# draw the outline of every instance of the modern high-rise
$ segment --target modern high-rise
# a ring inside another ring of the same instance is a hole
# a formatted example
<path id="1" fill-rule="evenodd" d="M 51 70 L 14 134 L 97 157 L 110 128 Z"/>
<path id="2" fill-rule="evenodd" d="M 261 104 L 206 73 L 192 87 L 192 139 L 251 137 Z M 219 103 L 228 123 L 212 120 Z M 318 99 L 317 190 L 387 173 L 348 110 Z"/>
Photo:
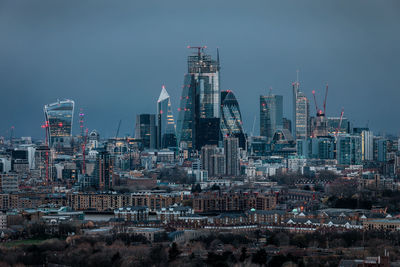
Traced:
<path id="1" fill-rule="evenodd" d="M 141 140 L 143 148 L 148 149 L 155 149 L 157 145 L 157 136 L 155 119 L 155 115 L 153 114 L 139 114 L 136 118 L 135 134 L 135 138 Z"/>
<path id="2" fill-rule="evenodd" d="M 180 104 L 177 126 L 177 138 L 178 144 L 193 149 L 201 149 L 201 145 L 214 144 L 216 139 L 218 141 L 220 133 L 219 121 L 220 115 L 220 100 L 219 77 L 219 60 L 213 60 L 211 56 L 204 53 L 204 47 L 197 47 L 198 51 L 188 57 L 188 73 L 185 75 Z M 204 127 L 208 127 L 206 137 L 198 133 L 201 129 L 204 133 Z"/>
<path id="3" fill-rule="evenodd" d="M 373 148 L 374 138 L 372 131 L 368 131 L 364 130 L 361 132 L 362 150 L 362 160 L 365 161 L 372 161 L 373 159 L 374 152 Z"/>
<path id="4" fill-rule="evenodd" d="M 362 152 L 361 137 L 353 135 L 346 134 L 337 136 L 336 151 L 336 156 L 338 164 L 347 165 L 360 165 L 362 162 Z"/>
<path id="5" fill-rule="evenodd" d="M 235 97 L 232 91 L 228 90 L 229 91 L 221 91 L 221 133 L 224 137 L 228 136 L 237 137 L 239 140 L 239 146 L 245 150 L 246 144 L 246 140 L 245 135 L 243 129 L 243 124 L 238 102 Z"/>
<path id="6" fill-rule="evenodd" d="M 160 148 L 176 147 L 176 142 L 175 125 L 170 98 L 169 94 L 166 90 L 164 84 L 157 102 L 157 147 Z"/>
<path id="7" fill-rule="evenodd" d="M 100 190 L 108 190 L 112 189 L 113 183 L 113 178 L 112 180 L 113 172 L 113 159 L 110 153 L 106 150 L 105 149 L 101 149 L 96 156 L 96 160 L 94 174 L 95 183 L 94 181 L 94 186 Z"/>
<path id="8" fill-rule="evenodd" d="M 293 83 L 293 107 L 292 130 L 292 134 L 295 139 L 306 139 L 309 135 L 309 116 L 310 118 L 309 111 L 309 101 L 303 92 L 300 91 L 299 88 L 300 85 L 298 81 Z"/>
<path id="9" fill-rule="evenodd" d="M 240 171 L 240 163 L 239 146 L 239 142 L 238 138 L 234 137 L 228 137 L 224 138 L 224 146 L 225 162 L 226 166 L 225 170 L 227 176 L 238 176 Z"/>
<path id="10" fill-rule="evenodd" d="M 74 108 L 74 101 L 67 99 L 63 99 L 65 100 L 60 100 L 54 103 L 50 104 L 44 106 L 44 113 L 47 127 L 46 127 L 48 138 L 48 143 L 50 147 L 54 146 L 56 144 L 65 144 L 71 140 Z"/>
<path id="11" fill-rule="evenodd" d="M 270 95 L 264 96 L 260 95 L 260 135 L 269 138 L 267 139 L 272 139 L 276 130 L 280 130 L 283 129 L 283 96 L 279 95 Z"/>

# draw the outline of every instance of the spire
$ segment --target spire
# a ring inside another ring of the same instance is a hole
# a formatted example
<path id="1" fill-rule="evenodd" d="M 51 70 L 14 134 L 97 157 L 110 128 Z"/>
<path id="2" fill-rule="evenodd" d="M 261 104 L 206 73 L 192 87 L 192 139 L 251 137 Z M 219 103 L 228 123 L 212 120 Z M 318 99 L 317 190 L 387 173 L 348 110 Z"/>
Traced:
<path id="1" fill-rule="evenodd" d="M 160 102 L 170 97 L 168 93 L 165 88 L 165 85 L 162 85 L 162 89 L 159 97 L 157 102 Z"/>
<path id="2" fill-rule="evenodd" d="M 220 65 L 219 51 L 219 50 L 218 46 L 217 49 L 217 59 L 218 69 L 219 71 Z"/>

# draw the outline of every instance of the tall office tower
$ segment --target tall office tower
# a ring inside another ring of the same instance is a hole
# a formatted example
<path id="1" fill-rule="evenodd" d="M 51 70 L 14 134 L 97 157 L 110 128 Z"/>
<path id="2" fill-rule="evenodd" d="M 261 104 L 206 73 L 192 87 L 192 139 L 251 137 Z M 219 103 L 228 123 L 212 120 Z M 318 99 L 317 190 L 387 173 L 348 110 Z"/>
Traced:
<path id="1" fill-rule="evenodd" d="M 49 104 L 44 106 L 44 111 L 46 123 L 49 127 L 46 127 L 48 138 L 48 143 L 50 147 L 54 146 L 55 144 L 59 145 L 68 145 L 71 140 L 72 134 L 72 130 L 74 107 L 74 101 L 67 99 L 59 101 L 55 103 Z"/>
<path id="2" fill-rule="evenodd" d="M 361 137 L 359 136 L 355 136 L 347 134 L 343 134 L 345 135 L 340 135 L 337 137 L 336 150 L 336 156 L 338 163 L 338 164 L 347 165 L 360 165 L 362 162 L 362 158 Z"/>
<path id="3" fill-rule="evenodd" d="M 219 70 L 220 70 L 219 61 L 213 60 L 210 55 L 204 53 L 204 47 L 188 47 L 198 49 L 197 53 L 192 54 L 188 58 L 188 72 L 185 76 L 180 105 L 177 126 L 177 139 L 179 146 L 200 150 L 203 145 L 210 144 L 217 144 L 219 139 L 220 131 L 219 125 L 220 109 Z M 206 136 L 202 135 L 207 132 Z"/>
<path id="4" fill-rule="evenodd" d="M 245 150 L 246 144 L 246 140 L 242 124 L 242 120 L 238 102 L 235 97 L 232 91 L 228 90 L 229 91 L 222 91 L 221 94 L 221 134 L 226 137 L 227 136 L 237 137 L 239 140 L 239 146 Z"/>
<path id="5" fill-rule="evenodd" d="M 377 158 L 375 159 L 379 162 L 386 162 L 387 160 L 387 154 L 388 140 L 386 139 L 377 139 L 375 140 L 376 144 L 376 152 Z"/>
<path id="6" fill-rule="evenodd" d="M 157 147 L 160 148 L 176 147 L 175 123 L 172 111 L 171 103 L 169 94 L 166 90 L 164 84 L 157 102 Z"/>
<path id="7" fill-rule="evenodd" d="M 215 145 L 206 145 L 201 148 L 201 163 L 202 169 L 208 171 L 208 175 L 209 177 L 213 177 L 214 170 L 213 169 L 213 157 L 211 157 L 217 153 L 217 146 Z"/>
<path id="8" fill-rule="evenodd" d="M 260 135 L 268 137 L 268 139 L 272 139 L 276 130 L 281 130 L 283 127 L 283 96 L 279 95 L 269 95 L 267 96 L 260 96 Z"/>
<path id="9" fill-rule="evenodd" d="M 94 174 L 93 174 L 95 180 L 93 184 L 100 190 L 108 190 L 112 188 L 113 184 L 113 178 L 112 180 L 113 172 L 113 159 L 110 153 L 106 150 L 105 149 L 101 149 L 96 156 L 96 160 Z"/>
<path id="10" fill-rule="evenodd" d="M 373 152 L 373 142 L 374 140 L 372 131 L 364 130 L 361 132 L 362 144 L 362 160 L 365 161 L 372 161 L 374 153 Z"/>
<path id="11" fill-rule="evenodd" d="M 225 138 L 224 139 L 224 145 L 225 163 L 226 169 L 225 167 L 226 175 L 229 176 L 239 176 L 240 166 L 239 144 L 238 138 L 234 137 L 227 137 Z"/>
<path id="12" fill-rule="evenodd" d="M 310 121 L 309 108 L 309 101 L 303 92 L 302 93 L 299 89 L 300 84 L 297 78 L 297 81 L 292 84 L 293 88 L 293 106 L 292 129 L 292 134 L 295 139 L 305 139 L 310 136 L 309 130 L 310 126 L 309 125 Z"/>
<path id="13" fill-rule="evenodd" d="M 157 134 L 155 120 L 155 115 L 153 114 L 139 114 L 136 118 L 135 134 L 135 138 L 141 140 L 142 142 L 143 148 L 148 149 L 155 149 L 157 144 Z"/>

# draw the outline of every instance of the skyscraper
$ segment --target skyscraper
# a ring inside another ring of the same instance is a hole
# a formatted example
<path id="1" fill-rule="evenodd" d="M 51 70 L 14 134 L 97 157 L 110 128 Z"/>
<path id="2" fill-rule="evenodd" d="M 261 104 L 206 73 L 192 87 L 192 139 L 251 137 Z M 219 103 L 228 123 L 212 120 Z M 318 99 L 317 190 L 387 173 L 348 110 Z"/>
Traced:
<path id="1" fill-rule="evenodd" d="M 238 102 L 235 97 L 232 91 L 228 90 L 229 91 L 222 91 L 221 94 L 221 134 L 224 136 L 228 136 L 237 137 L 239 140 L 239 146 L 245 150 L 246 145 L 246 141 L 243 129 L 241 115 Z"/>
<path id="2" fill-rule="evenodd" d="M 176 147 L 175 123 L 172 111 L 171 103 L 169 94 L 166 90 L 164 84 L 157 102 L 157 147 L 160 148 Z"/>
<path id="3" fill-rule="evenodd" d="M 192 54 L 188 58 L 188 72 L 185 76 L 180 105 L 177 126 L 177 138 L 179 145 L 184 142 L 188 148 L 200 149 L 202 145 L 209 144 L 214 144 L 216 139 L 219 139 L 219 123 L 220 111 L 219 68 L 219 61 L 212 60 L 211 56 L 204 53 L 204 47 L 188 47 L 198 49 L 197 53 Z M 204 127 L 208 127 L 207 132 L 207 137 L 202 136 L 197 132 L 204 131 Z M 217 123 L 218 127 L 214 127 Z"/>
<path id="4" fill-rule="evenodd" d="M 362 144 L 362 160 L 365 161 L 372 161 L 373 159 L 374 152 L 373 149 L 374 137 L 372 132 L 370 131 L 364 130 L 361 132 Z"/>
<path id="5" fill-rule="evenodd" d="M 283 128 L 283 96 L 279 95 L 272 95 L 264 96 L 260 95 L 260 135 L 265 136 L 269 139 L 272 138 L 276 130 Z"/>
<path id="6" fill-rule="evenodd" d="M 142 142 L 143 148 L 148 149 L 155 149 L 157 144 L 157 136 L 155 120 L 155 115 L 153 114 L 139 114 L 136 118 L 135 134 L 135 138 L 141 140 Z"/>
<path id="7" fill-rule="evenodd" d="M 113 181 L 112 177 L 113 173 L 113 159 L 110 153 L 106 150 L 105 149 L 101 149 L 96 156 L 96 160 L 94 176 L 95 180 L 95 186 L 100 190 L 109 190 L 111 189 L 113 185 Z"/>
<path id="8" fill-rule="evenodd" d="M 240 163 L 239 158 L 240 160 L 239 149 L 239 143 L 238 138 L 234 137 L 227 137 L 225 138 L 224 139 L 224 146 L 225 160 L 226 166 L 225 170 L 227 176 L 237 176 L 239 175 L 240 167 Z"/>
<path id="9" fill-rule="evenodd" d="M 300 91 L 299 88 L 300 85 L 298 80 L 293 83 L 293 105 L 292 134 L 295 139 L 306 139 L 309 135 L 309 101 L 303 92 Z"/>
<path id="10" fill-rule="evenodd" d="M 44 106 L 44 111 L 46 123 L 48 126 L 46 128 L 48 136 L 48 142 L 50 147 L 57 143 L 58 144 L 65 144 L 70 141 L 72 134 L 72 130 L 74 107 L 74 101 L 66 99 L 50 104 Z"/>

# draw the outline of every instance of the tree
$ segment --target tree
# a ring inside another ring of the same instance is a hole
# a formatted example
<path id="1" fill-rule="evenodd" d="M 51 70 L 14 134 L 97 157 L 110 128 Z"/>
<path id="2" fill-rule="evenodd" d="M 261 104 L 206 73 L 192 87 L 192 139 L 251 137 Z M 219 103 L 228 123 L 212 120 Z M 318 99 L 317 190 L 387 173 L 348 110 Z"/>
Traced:
<path id="1" fill-rule="evenodd" d="M 169 250 L 169 254 L 168 255 L 169 261 L 173 261 L 182 253 L 178 248 L 177 244 L 174 242 L 173 242 Z"/>
<path id="2" fill-rule="evenodd" d="M 202 190 L 200 184 L 195 184 L 197 185 L 192 185 L 192 187 L 191 192 L 194 193 L 198 193 L 202 192 Z"/>
<path id="3" fill-rule="evenodd" d="M 255 253 L 253 254 L 252 258 L 252 262 L 260 265 L 260 266 L 266 263 L 267 259 L 267 254 L 265 250 L 266 249 L 260 249 Z"/>
<path id="4" fill-rule="evenodd" d="M 240 262 L 244 262 L 246 260 L 247 256 L 247 249 L 246 247 L 242 247 L 241 252 L 239 259 Z"/>

